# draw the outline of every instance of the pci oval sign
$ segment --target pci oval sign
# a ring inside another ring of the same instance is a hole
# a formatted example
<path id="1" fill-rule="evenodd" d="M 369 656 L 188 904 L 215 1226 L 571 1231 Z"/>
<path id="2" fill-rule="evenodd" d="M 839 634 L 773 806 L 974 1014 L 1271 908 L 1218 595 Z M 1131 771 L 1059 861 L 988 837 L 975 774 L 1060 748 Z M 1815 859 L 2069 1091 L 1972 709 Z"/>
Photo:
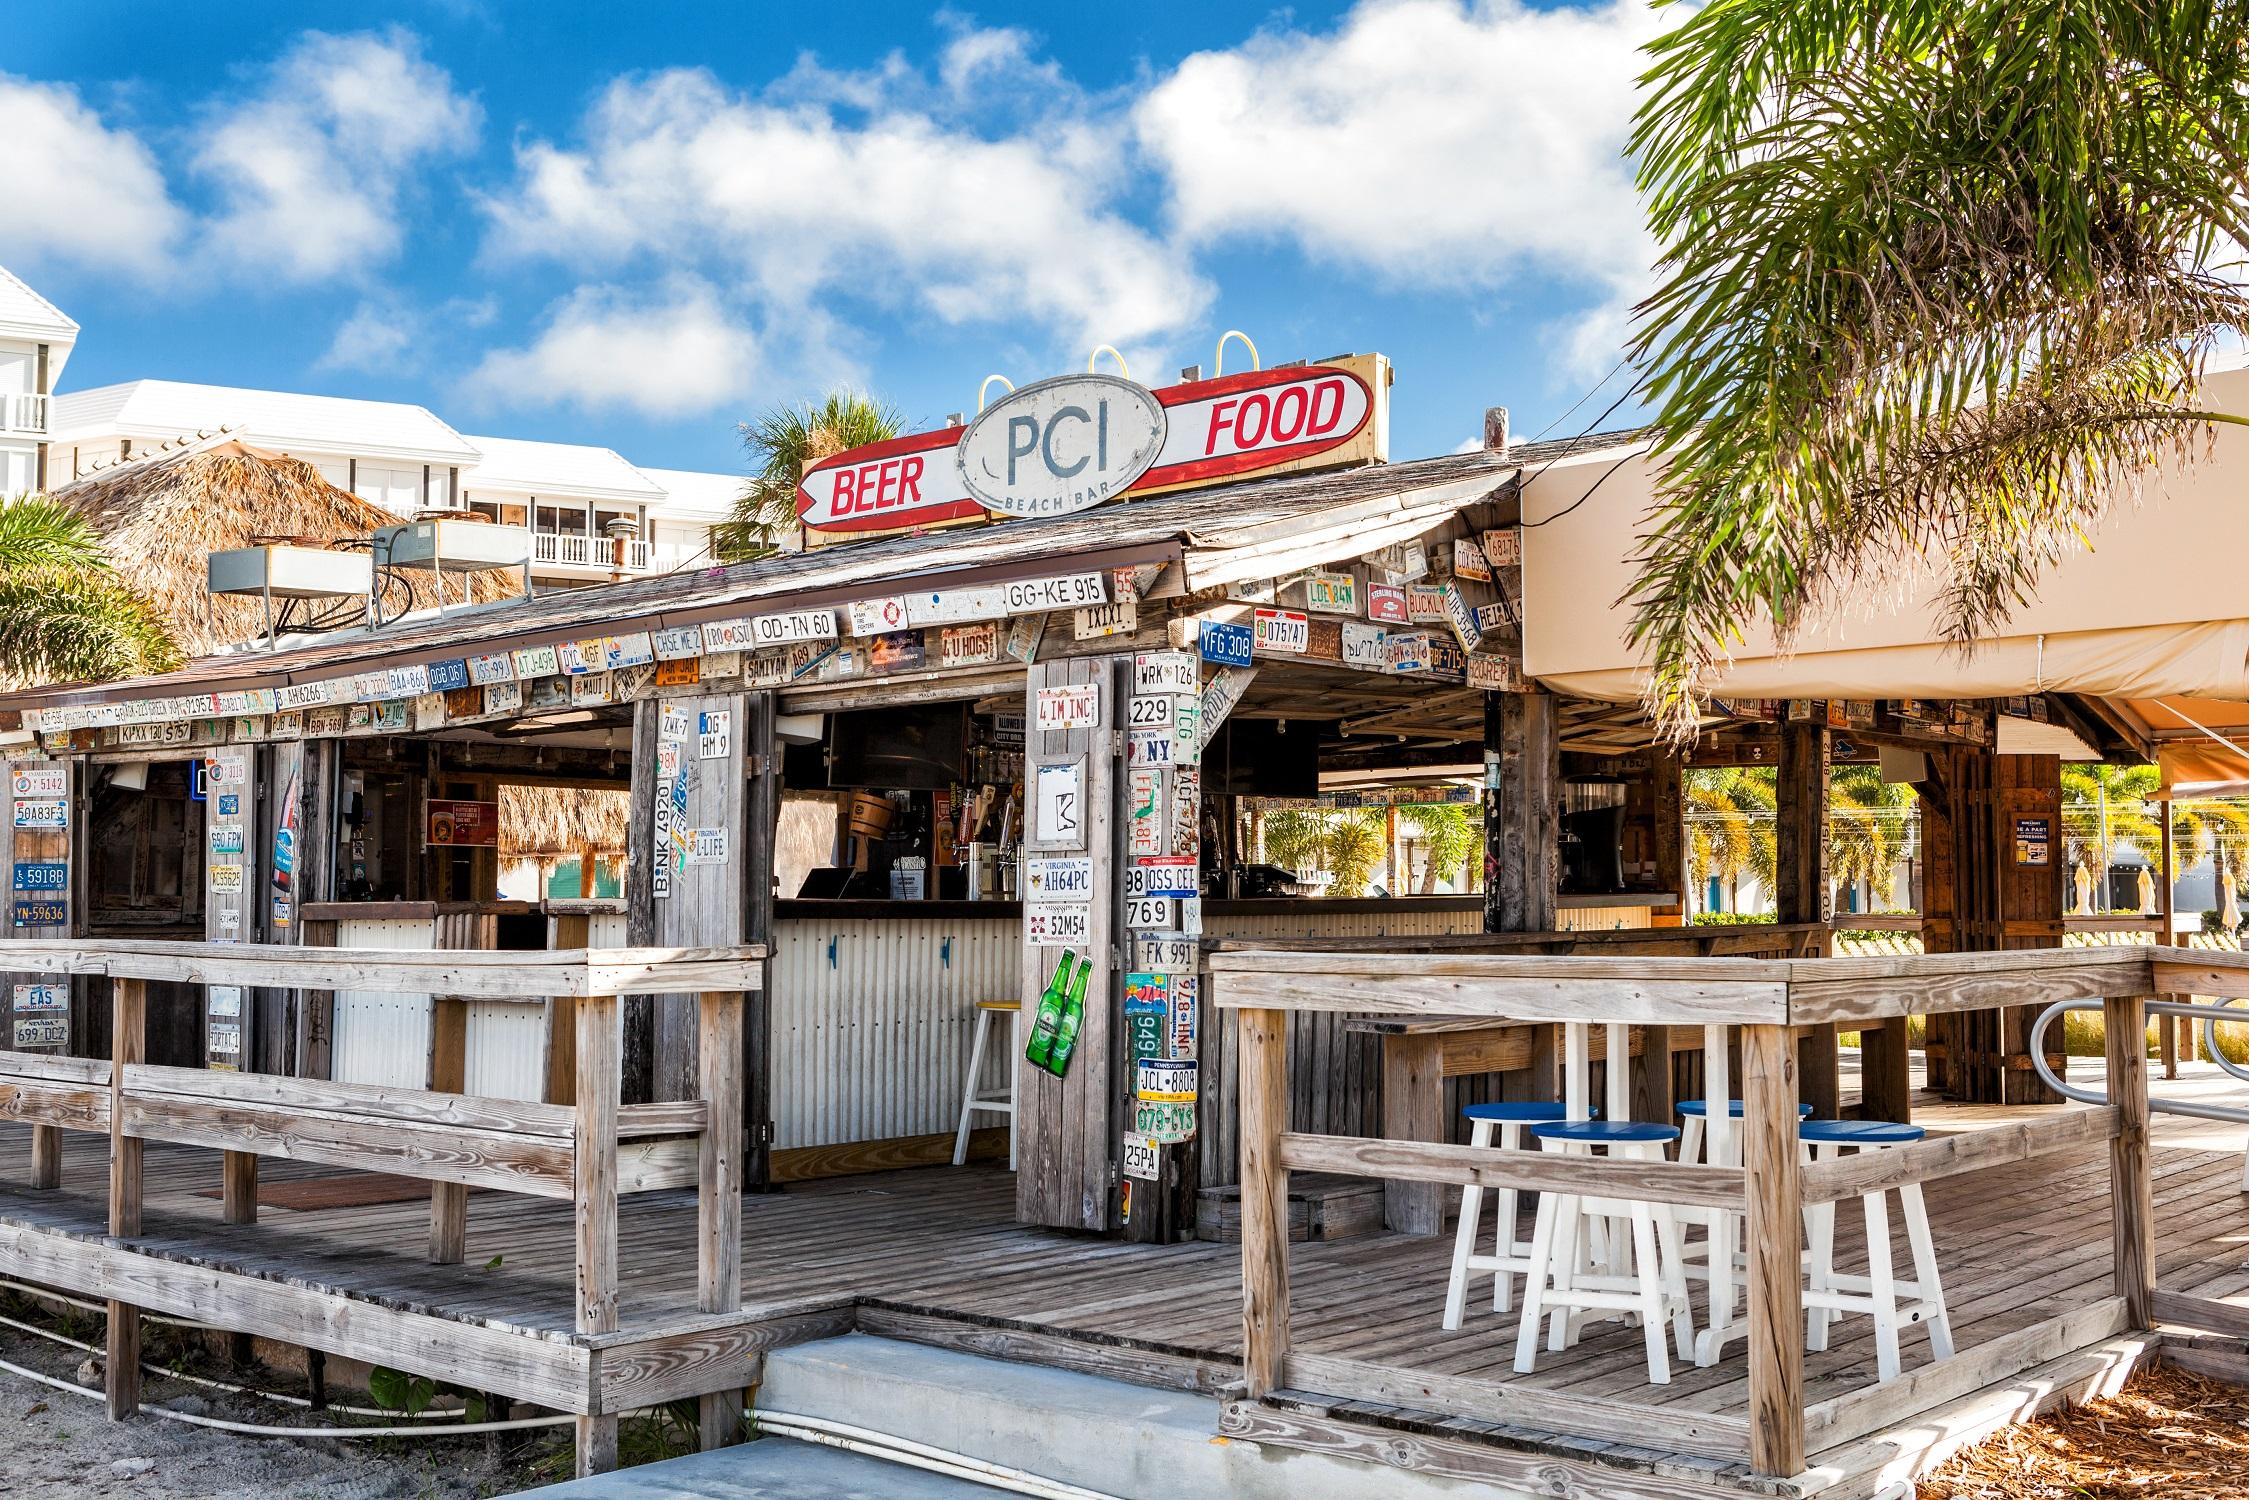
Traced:
<path id="1" fill-rule="evenodd" d="M 1142 476 L 1162 450 L 1167 427 L 1164 409 L 1149 390 L 1117 377 L 1077 374 L 1030 384 L 982 412 L 968 429 L 957 450 L 959 474 L 965 489 L 992 512 L 1021 517 L 1057 516 L 1078 512 L 1122 495 Z"/>

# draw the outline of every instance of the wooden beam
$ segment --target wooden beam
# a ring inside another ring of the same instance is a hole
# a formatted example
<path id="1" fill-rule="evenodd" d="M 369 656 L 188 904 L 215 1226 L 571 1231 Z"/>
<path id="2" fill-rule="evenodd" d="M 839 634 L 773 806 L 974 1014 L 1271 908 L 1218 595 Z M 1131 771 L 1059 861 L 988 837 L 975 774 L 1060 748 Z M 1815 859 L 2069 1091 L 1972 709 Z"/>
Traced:
<path id="1" fill-rule="evenodd" d="M 258 1187 L 259 1177 L 258 1156 L 249 1152 L 227 1151 L 222 1154 L 222 1223 L 235 1225 L 256 1223 L 258 1214 Z"/>
<path id="2" fill-rule="evenodd" d="M 1807 1408 L 1803 1415 L 1807 1446 L 1815 1453 L 1901 1423 L 1930 1408 L 1970 1394 L 2072 1352 L 2112 1338 L 2130 1326 L 2123 1298 L 2108 1298 L 1997 1337 L 1943 1360 L 1917 1368 L 1890 1381 L 1865 1387 Z"/>
<path id="3" fill-rule="evenodd" d="M 1555 1152 L 1472 1147 L 1452 1144 L 1295 1133 L 1280 1135 L 1278 1160 L 1282 1168 L 1466 1186 L 1575 1193 L 1675 1204 L 1740 1209 L 1745 1185 L 1743 1169 L 1654 1161 L 1568 1156 Z"/>
<path id="4" fill-rule="evenodd" d="M 1684 1478 L 1637 1465 L 1560 1457 L 1550 1452 L 1506 1447 L 1470 1438 L 1457 1439 L 1368 1422 L 1312 1409 L 1309 1402 L 1266 1403 L 1230 1399 L 1221 1405 L 1220 1436 L 1231 1440 L 1329 1455 L 1467 1483 L 1470 1493 L 1565 1495 L 1593 1500 L 1710 1500 L 1719 1493 L 1705 1474 Z"/>
<path id="5" fill-rule="evenodd" d="M 1552 929 L 1559 882 L 1560 741 L 1554 697 L 1544 692 L 1495 694 L 1499 736 L 1496 768 L 1499 842 L 1486 848 L 1486 871 L 1496 896 L 1496 907 L 1487 923 L 1502 931 L 1540 931 Z"/>
<path id="6" fill-rule="evenodd" d="M 2147 1328 L 2154 1324 L 2155 1269 L 2153 1207 L 2149 1155 L 2150 1108 L 2145 1050 L 2146 1004 L 2144 995 L 2111 997 L 2103 1004 L 2108 1099 L 2117 1116 L 2117 1130 L 2111 1141 L 2111 1199 L 2115 1289 L 2124 1302 L 2128 1328 Z"/>
<path id="7" fill-rule="evenodd" d="M 1285 1362 L 1286 1388 L 1351 1400 L 1542 1428 L 1558 1433 L 1609 1441 L 1628 1434 L 1635 1446 L 1734 1460 L 1748 1459 L 1750 1427 L 1745 1419 L 1530 1387 L 1518 1381 L 1499 1381 L 1396 1368 L 1354 1359 L 1292 1351 Z"/>
<path id="8" fill-rule="evenodd" d="M 108 1229 L 113 1239 L 137 1236 L 142 1230 L 143 1150 L 141 1141 L 125 1133 L 121 1097 L 128 1068 L 144 1059 L 146 1042 L 146 983 L 133 977 L 112 980 L 111 1139 L 109 1180 Z M 116 1421 L 136 1413 L 140 1401 L 141 1310 L 134 1304 L 111 1297 L 108 1301 L 104 1370 L 105 1398 L 109 1417 Z"/>
<path id="9" fill-rule="evenodd" d="M 588 1401 L 589 1350 L 574 1341 L 538 1337 L 455 1318 L 401 1310 L 359 1297 L 246 1273 L 185 1265 L 177 1260 L 98 1239 L 0 1222 L 0 1275 L 128 1304 L 140 1310 L 227 1328 L 253 1328 L 266 1337 L 371 1364 L 391 1365 L 564 1411 L 584 1411 Z"/>
<path id="10" fill-rule="evenodd" d="M 466 1091 L 465 1057 L 468 1023 L 468 1003 L 456 996 L 432 996 L 429 1090 L 434 1093 L 457 1095 Z M 456 1182 L 437 1182 L 431 1191 L 427 1255 L 430 1264 L 459 1264 L 464 1259 L 467 1209 L 467 1187 Z"/>
<path id="11" fill-rule="evenodd" d="M 60 1127 L 54 1124 L 32 1124 L 30 1186 L 34 1190 L 48 1190 L 58 1188 L 61 1182 L 62 1141 Z M 10 1115 L 14 1113 L 9 1106 L 15 1090 L 0 1084 L 0 1115 Z"/>
<path id="12" fill-rule="evenodd" d="M 615 996 L 582 997 L 577 1012 L 577 1063 L 571 1156 L 576 1241 L 574 1254 L 576 1302 L 575 1327 L 579 1333 L 612 1333 L 618 1326 L 617 1273 L 617 1118 L 621 1086 L 619 1010 Z M 580 1416 L 575 1427 L 575 1467 L 580 1476 L 611 1471 L 617 1465 L 617 1416 L 613 1414 Z"/>
<path id="13" fill-rule="evenodd" d="M 2249 1306 L 2207 1298 L 2157 1290 L 2152 1297 L 2152 1308 L 2156 1321 L 2249 1340 Z"/>
<path id="14" fill-rule="evenodd" d="M 101 938 L 97 939 L 25 939 L 9 944 L 10 968 L 37 974 L 83 974 L 175 982 L 283 988 L 332 988 L 340 979 L 356 990 L 514 1000 L 562 995 L 638 995 L 710 988 L 756 989 L 765 948 L 756 945 L 551 951 L 387 950 Z"/>
<path id="15" fill-rule="evenodd" d="M 1279 1387 L 1290 1345 L 1287 1197 L 1288 1170 L 1280 1161 L 1288 1110 L 1287 1017 L 1283 1011 L 1259 1009 L 1238 1012 L 1236 1034 L 1240 1098 L 1240 1157 L 1244 1307 L 1244 1374 L 1252 1397 Z"/>
<path id="16" fill-rule="evenodd" d="M 697 1209 L 697 1305 L 704 1312 L 733 1314 L 741 1305 L 741 1215 L 744 1082 L 743 1078 L 744 1002 L 741 992 L 717 991 L 698 995 L 698 1059 L 701 1098 L 708 1111 L 706 1129 L 700 1134 Z M 705 1451 L 740 1441 L 744 1391 L 736 1387 L 699 1395 L 700 1442 Z"/>
<path id="17" fill-rule="evenodd" d="M 547 1000 L 544 1101 L 549 1104 L 568 1106 L 574 1099 L 576 1059 L 576 998 L 560 995 Z M 591 915 L 581 912 L 565 912 L 553 915 L 551 946 L 556 949 L 586 948 L 590 945 Z"/>
<path id="18" fill-rule="evenodd" d="M 1741 1032 L 1744 1079 L 1743 1157 L 1746 1177 L 1745 1243 L 1747 1248 L 1748 1374 L 1751 1465 L 1760 1475 L 1784 1479 L 1804 1470 L 1802 1244 L 1798 1142 L 1797 1050 L 1794 1036 L 1784 1027 L 1749 1026 Z"/>
<path id="19" fill-rule="evenodd" d="M 2079 1110 L 2005 1125 L 1974 1129 L 1955 1135 L 1818 1163 L 1803 1168 L 1803 1201 L 1807 1204 L 1823 1203 L 2022 1161 L 2113 1139 L 2121 1129 L 2119 1112 L 2112 1106 Z"/>
<path id="20" fill-rule="evenodd" d="M 1441 1143 L 1447 1136 L 1442 1076 L 1442 1036 L 1401 1036 L 1385 1038 L 1381 1049 L 1382 1135 L 1389 1142 Z M 1441 1233 L 1444 1216 L 1441 1179 L 1390 1177 L 1385 1182 L 1384 1213 L 1386 1227 L 1397 1233 L 1430 1237 Z M 1284 1165 L 1288 1148 L 1284 1137 Z"/>

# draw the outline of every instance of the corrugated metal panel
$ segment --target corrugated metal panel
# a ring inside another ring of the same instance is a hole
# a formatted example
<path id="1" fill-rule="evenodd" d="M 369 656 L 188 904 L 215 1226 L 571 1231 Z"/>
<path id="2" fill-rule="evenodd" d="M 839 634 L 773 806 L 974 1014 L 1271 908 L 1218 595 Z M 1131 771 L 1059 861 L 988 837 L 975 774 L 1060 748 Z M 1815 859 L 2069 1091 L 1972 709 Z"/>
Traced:
<path id="1" fill-rule="evenodd" d="M 543 1097 L 545 1084 L 546 1008 L 544 1002 L 480 1001 L 469 1004 L 464 1063 L 465 1092 L 484 1097 L 537 1101 Z"/>
<path id="2" fill-rule="evenodd" d="M 427 1086 L 431 1019 L 431 1001 L 426 995 L 340 990 L 335 992 L 333 1077 L 338 1081 L 416 1088 Z M 543 1003 L 496 1001 L 470 1004 L 465 1052 L 465 1089 L 473 1095 L 535 1101 L 543 1096 L 546 1029 Z M 431 921 L 347 919 L 338 923 L 337 946 L 405 950 L 430 950 L 434 945 Z"/>
<path id="3" fill-rule="evenodd" d="M 430 1001 L 426 995 L 339 990 L 334 993 L 333 1078 L 338 1081 L 419 1089 L 427 1085 L 430 1036 Z M 337 923 L 337 947 L 425 951 L 434 947 L 430 920 L 346 919 Z"/>
<path id="4" fill-rule="evenodd" d="M 773 1100 L 779 1149 L 950 1132 L 957 1122 L 978 1000 L 1020 994 L 1021 926 L 1018 919 L 1009 917 L 848 921 L 794 919 L 777 921 L 769 977 L 774 1055 Z M 987 1046 L 985 1087 L 996 1088 L 1005 1081 L 1006 1032 Z"/>
<path id="5" fill-rule="evenodd" d="M 1320 901 L 1310 900 L 1294 912 L 1207 916 L 1204 935 L 1213 937 L 1286 938 L 1337 937 L 1400 937 L 1474 933 L 1482 931 L 1481 909 L 1457 910 L 1418 908 L 1402 903 L 1396 910 L 1336 912 L 1322 910 Z"/>

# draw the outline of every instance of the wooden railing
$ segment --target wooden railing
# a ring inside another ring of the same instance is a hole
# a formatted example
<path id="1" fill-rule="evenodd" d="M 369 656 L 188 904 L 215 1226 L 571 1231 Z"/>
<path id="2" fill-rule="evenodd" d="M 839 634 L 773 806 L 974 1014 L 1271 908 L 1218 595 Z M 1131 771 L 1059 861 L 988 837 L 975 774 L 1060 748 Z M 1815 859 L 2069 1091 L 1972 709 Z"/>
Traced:
<path id="1" fill-rule="evenodd" d="M 1808 1452 L 1830 1448 L 2124 1330 L 2152 1326 L 2156 1313 L 2151 1232 L 2145 1006 L 2153 994 L 2249 995 L 2249 957 L 2147 946 L 1850 959 L 1780 960 L 1392 955 L 1246 950 L 1238 946 L 1209 956 L 1214 1002 L 1236 1012 L 1239 1056 L 1245 1373 L 1251 1399 L 1280 1388 L 1394 1404 L 1750 1463 L 1760 1474 L 1783 1479 L 1803 1472 Z M 1736 1209 L 1747 1224 L 1748 1416 L 1688 1412 L 1302 1353 L 1291 1348 L 1286 1197 L 1290 1170 L 1311 1170 Z M 1705 1027 L 1711 1129 L 1723 1129 L 1728 1029 L 1738 1028 L 1745 1086 L 1741 1168 L 1624 1161 L 1295 1133 L 1287 1130 L 1289 1012 L 1489 1016 L 1517 1019 Z M 2109 1142 L 2115 1294 L 1971 1349 L 1902 1380 L 1805 1405 L 1800 1211 L 1896 1181 L 1924 1181 L 2105 1141 Z M 1908 1016 L 2091 997 L 2104 1002 L 2109 1106 L 1815 1165 L 1801 1164 L 1797 1144 L 1797 1032 L 1809 1026 L 1865 1026 Z M 2221 1332 L 2240 1325 L 2239 1309 L 2166 1295 L 2163 1314 Z"/>
<path id="2" fill-rule="evenodd" d="M 471 1186 L 570 1201 L 575 1208 L 575 1330 L 584 1336 L 618 1331 L 618 1195 L 687 1185 L 698 1188 L 698 1305 L 705 1313 L 739 1309 L 744 992 L 757 989 L 762 948 L 424 952 L 133 941 L 23 941 L 0 948 L 0 962 L 15 973 L 105 975 L 111 980 L 113 1056 L 106 1061 L 0 1051 L 0 1117 L 33 1125 L 33 1186 L 59 1185 L 61 1130 L 109 1135 L 109 1234 L 127 1240 L 142 1232 L 142 1147 L 151 1139 L 225 1152 L 222 1195 L 226 1223 L 254 1222 L 258 1158 L 272 1156 L 428 1180 L 433 1186 L 431 1259 L 458 1261 Z M 478 999 L 547 999 L 571 1040 L 568 1102 L 526 1102 L 421 1090 L 151 1065 L 144 1061 L 148 980 L 307 990 L 353 989 L 436 996 L 440 1009 Z M 698 993 L 700 1086 L 695 1100 L 620 1106 L 620 996 Z M 138 1404 L 139 1307 L 112 1300 L 105 1380 L 112 1415 L 128 1415 Z M 579 1417 L 580 1468 L 615 1466 L 616 1414 Z M 705 1443 L 729 1441 L 740 1414 L 739 1392 L 702 1397 Z M 263 1332 L 248 1309 L 228 1326 Z"/>

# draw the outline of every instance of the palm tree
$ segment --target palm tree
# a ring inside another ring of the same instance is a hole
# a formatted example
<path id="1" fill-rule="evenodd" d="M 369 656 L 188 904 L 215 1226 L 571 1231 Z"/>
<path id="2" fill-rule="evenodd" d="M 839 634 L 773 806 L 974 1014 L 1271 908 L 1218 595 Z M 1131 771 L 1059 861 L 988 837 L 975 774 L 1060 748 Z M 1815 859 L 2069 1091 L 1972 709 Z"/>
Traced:
<path id="1" fill-rule="evenodd" d="M 163 671 L 179 665 L 183 657 L 156 611 L 115 574 L 95 527 L 83 516 L 43 495 L 22 495 L 0 502 L 0 674 L 22 683 L 105 680 Z"/>
<path id="2" fill-rule="evenodd" d="M 750 561 L 777 551 L 779 538 L 796 522 L 796 490 L 805 468 L 834 454 L 901 435 L 904 424 L 901 414 L 868 395 L 839 387 L 815 403 L 775 408 L 756 420 L 737 425 L 753 469 L 728 520 L 713 528 L 712 551 L 723 562 Z"/>
<path id="3" fill-rule="evenodd" d="M 1637 556 L 1634 639 L 1651 657 L 1650 709 L 1675 737 L 1690 735 L 1705 678 L 1746 626 L 1768 615 L 1783 637 L 1816 605 L 1924 559 L 1944 570 L 1943 629 L 1961 643 L 1991 632 L 2143 467 L 2204 450 L 2215 422 L 2249 422 L 2197 406 L 2211 347 L 2249 326 L 2249 285 L 2236 275 L 2249 232 L 2249 6 L 2153 6 L 2134 0 L 1716 0 L 1655 41 L 1632 143 L 1664 279 L 1641 307 L 1632 350 L 1659 421 L 1662 507 Z"/>
<path id="4" fill-rule="evenodd" d="M 1444 803 L 1436 804 L 1401 804 L 1397 811 L 1416 825 L 1428 847 L 1420 894 L 1435 894 L 1438 883 L 1454 879 L 1469 865 L 1471 857 L 1479 853 L 1483 844 L 1482 809 L 1468 804 Z"/>
<path id="5" fill-rule="evenodd" d="M 1870 899 L 1869 910 L 1887 908 L 1892 871 L 1912 850 L 1914 792 L 1906 784 L 1884 781 L 1876 764 L 1848 764 L 1832 768 L 1829 779 L 1827 853 L 1829 877 L 1843 884 L 1865 886 Z"/>
<path id="6" fill-rule="evenodd" d="M 2110 863 L 2109 852 L 2118 841 L 2127 841 L 2144 853 L 2152 866 L 2161 860 L 2163 816 L 2162 805 L 2150 800 L 2159 787 L 2160 773 L 2152 765 L 2114 766 L 2103 763 L 2066 763 L 2060 770 L 2065 857 L 2070 867 L 2097 883 L 2103 880 Z M 2096 883 L 2101 907 L 2108 903 L 2108 890 Z M 2159 878 L 2177 879 L 2175 867 Z M 2173 817 L 2174 834 L 2181 828 L 2178 816 Z"/>
<path id="7" fill-rule="evenodd" d="M 1687 859 L 1691 883 L 1699 890 L 1712 874 L 1727 882 L 1736 894 L 1729 905 L 1738 905 L 1738 884 L 1744 873 L 1755 876 L 1769 891 L 1774 885 L 1777 856 L 1773 830 L 1777 798 L 1775 773 L 1771 768 L 1727 767 L 1689 769 L 1684 777 Z"/>

